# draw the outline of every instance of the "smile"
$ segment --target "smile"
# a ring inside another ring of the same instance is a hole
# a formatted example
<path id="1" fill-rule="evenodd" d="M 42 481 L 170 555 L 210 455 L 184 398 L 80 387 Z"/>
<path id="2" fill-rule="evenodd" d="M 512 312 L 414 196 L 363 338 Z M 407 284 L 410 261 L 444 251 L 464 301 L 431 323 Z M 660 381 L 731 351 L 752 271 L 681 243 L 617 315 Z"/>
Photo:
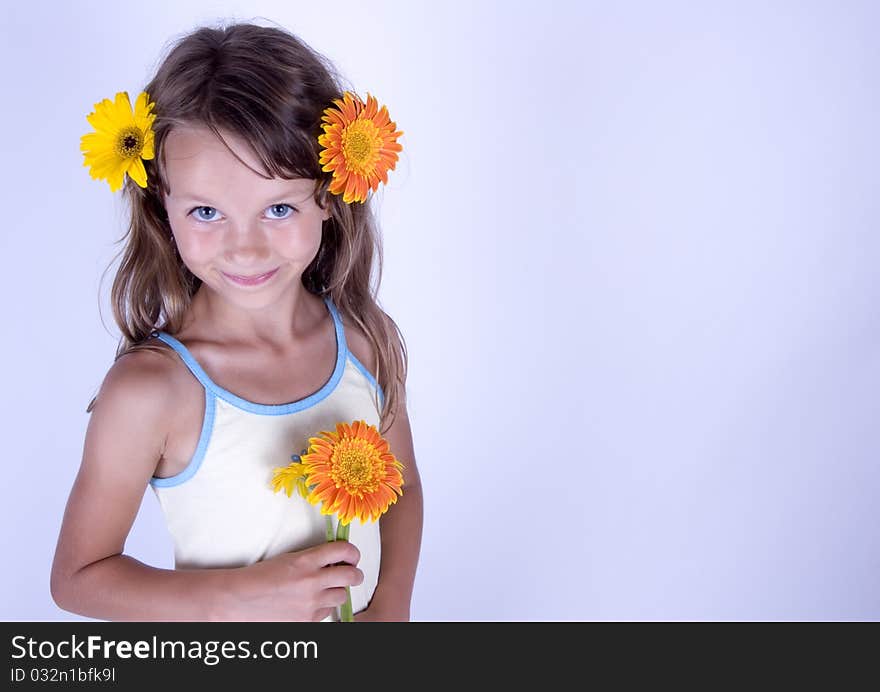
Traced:
<path id="1" fill-rule="evenodd" d="M 260 275 L 248 276 L 233 275 L 225 272 L 221 272 L 226 278 L 238 285 L 249 286 L 259 285 L 264 283 L 270 279 L 279 270 L 277 268 L 269 272 Z"/>

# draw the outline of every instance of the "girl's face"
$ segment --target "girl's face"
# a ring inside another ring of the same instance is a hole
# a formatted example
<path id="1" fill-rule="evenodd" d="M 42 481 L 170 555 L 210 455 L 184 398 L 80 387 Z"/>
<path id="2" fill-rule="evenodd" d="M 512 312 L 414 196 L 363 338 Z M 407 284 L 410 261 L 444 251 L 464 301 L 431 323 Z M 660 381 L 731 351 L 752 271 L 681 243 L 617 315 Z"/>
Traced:
<path id="1" fill-rule="evenodd" d="M 330 218 L 330 211 L 321 209 L 314 199 L 315 181 L 310 179 L 264 179 L 241 163 L 208 128 L 174 128 L 165 139 L 165 160 L 170 192 L 164 200 L 174 239 L 183 262 L 207 287 L 242 307 L 254 308 L 274 302 L 293 285 L 301 286 L 301 276 L 318 252 L 321 242 L 323 221 Z M 256 170 L 263 168 L 250 148 L 241 140 L 224 131 L 223 137 L 235 153 Z"/>

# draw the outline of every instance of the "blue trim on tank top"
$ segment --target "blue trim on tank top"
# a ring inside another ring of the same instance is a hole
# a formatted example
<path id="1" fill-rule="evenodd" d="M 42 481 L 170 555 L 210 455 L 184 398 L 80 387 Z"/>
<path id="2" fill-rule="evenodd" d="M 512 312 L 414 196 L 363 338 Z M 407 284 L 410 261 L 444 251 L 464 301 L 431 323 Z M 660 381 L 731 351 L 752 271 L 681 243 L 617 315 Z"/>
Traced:
<path id="1" fill-rule="evenodd" d="M 328 296 L 323 298 L 333 318 L 337 340 L 337 358 L 333 374 L 326 384 L 318 391 L 299 401 L 275 405 L 259 404 L 242 398 L 214 383 L 185 346 L 177 339 L 162 331 L 154 331 L 153 335 L 172 347 L 205 389 L 205 409 L 201 431 L 197 448 L 185 469 L 174 476 L 162 478 L 153 476 L 149 484 L 155 487 L 171 487 L 179 485 L 193 477 L 200 467 L 206 453 L 213 429 L 217 397 L 241 409 L 263 415 L 280 415 L 309 408 L 325 398 L 334 391 L 343 375 L 346 358 L 350 358 L 353 364 L 379 393 L 381 406 L 384 406 L 385 395 L 382 388 L 363 364 L 348 350 L 342 322 L 336 307 Z"/>
<path id="2" fill-rule="evenodd" d="M 162 331 L 152 333 L 176 351 L 192 373 L 204 387 L 217 397 L 243 410 L 262 415 L 281 415 L 310 408 L 331 394 L 343 376 L 345 363 L 348 353 L 342 322 L 335 306 L 328 296 L 323 298 L 334 320 L 337 346 L 337 357 L 333 373 L 328 381 L 316 392 L 301 400 L 280 404 L 260 404 L 245 399 L 225 389 L 214 382 L 201 367 L 186 347 L 174 337 Z"/>
<path id="3" fill-rule="evenodd" d="M 197 448 L 187 467 L 179 473 L 173 476 L 162 478 L 153 476 L 150 481 L 150 485 L 157 487 L 172 487 L 183 483 L 191 478 L 198 471 L 204 458 L 213 430 L 216 398 L 210 390 L 205 389 L 205 409 L 200 436 Z"/>

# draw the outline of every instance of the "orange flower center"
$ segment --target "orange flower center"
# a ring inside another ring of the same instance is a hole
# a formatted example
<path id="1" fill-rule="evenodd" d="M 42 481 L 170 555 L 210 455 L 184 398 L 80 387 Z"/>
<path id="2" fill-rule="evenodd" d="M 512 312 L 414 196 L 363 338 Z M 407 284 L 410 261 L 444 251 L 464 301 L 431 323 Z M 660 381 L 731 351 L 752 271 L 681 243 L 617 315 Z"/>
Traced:
<path id="1" fill-rule="evenodd" d="M 377 489 L 383 466 L 381 459 L 375 448 L 368 441 L 358 438 L 347 438 L 339 441 L 335 446 L 331 459 L 331 467 L 330 476 L 337 486 L 345 488 L 351 494 L 361 496 L 365 492 L 373 492 Z"/>
<path id="2" fill-rule="evenodd" d="M 134 126 L 130 126 L 122 129 L 119 133 L 116 140 L 115 149 L 116 153 L 122 157 L 129 158 L 133 158 L 141 154 L 144 144 L 144 139 L 143 134 L 140 129 Z"/>
<path id="3" fill-rule="evenodd" d="M 344 152 L 347 167 L 354 172 L 363 175 L 369 174 L 373 169 L 382 141 L 380 131 L 372 121 L 360 119 L 350 123 L 342 134 L 342 147 Z"/>

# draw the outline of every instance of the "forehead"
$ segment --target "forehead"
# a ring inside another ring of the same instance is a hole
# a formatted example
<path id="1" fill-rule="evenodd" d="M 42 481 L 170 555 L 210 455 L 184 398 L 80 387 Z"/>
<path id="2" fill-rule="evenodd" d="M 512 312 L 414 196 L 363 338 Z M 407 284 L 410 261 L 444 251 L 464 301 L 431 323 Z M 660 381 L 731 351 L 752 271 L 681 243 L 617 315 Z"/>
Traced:
<path id="1" fill-rule="evenodd" d="M 267 174 L 252 148 L 242 139 L 227 132 L 222 132 L 225 145 L 210 129 L 194 126 L 179 126 L 171 130 L 165 138 L 163 156 L 171 196 L 177 198 L 221 198 L 230 191 L 249 192 L 258 197 L 270 197 L 274 194 L 293 194 L 305 199 L 315 191 L 315 181 L 307 178 L 288 179 L 276 178 L 268 179 L 257 173 Z"/>

